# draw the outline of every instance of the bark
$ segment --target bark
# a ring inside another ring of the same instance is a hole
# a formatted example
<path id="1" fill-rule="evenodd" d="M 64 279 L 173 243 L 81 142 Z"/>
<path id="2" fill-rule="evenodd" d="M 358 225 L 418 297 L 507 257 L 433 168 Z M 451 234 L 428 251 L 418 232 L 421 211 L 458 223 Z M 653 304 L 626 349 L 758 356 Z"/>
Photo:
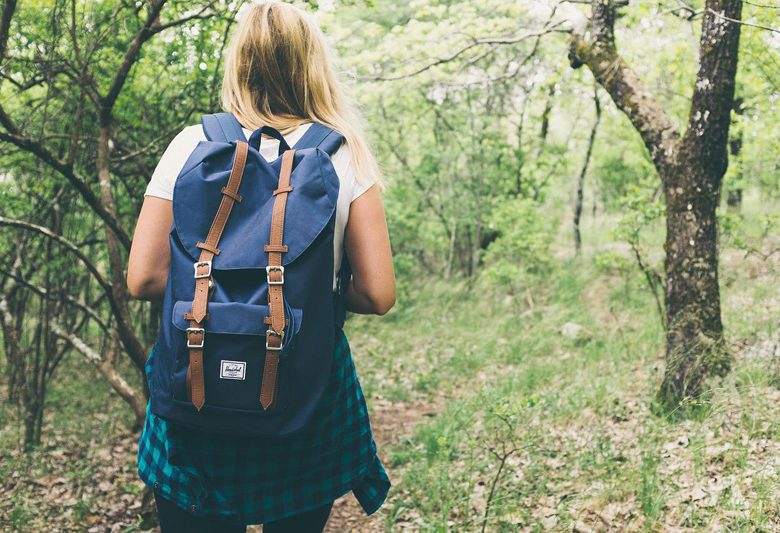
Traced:
<path id="1" fill-rule="evenodd" d="M 734 20 L 740 20 L 742 7 L 741 0 L 707 0 L 700 43 L 699 67 L 688 120 L 688 128 L 682 142 L 676 173 L 669 177 L 665 188 L 667 216 L 666 256 L 667 366 L 658 399 L 667 410 L 676 408 L 686 398 L 700 396 L 706 375 L 725 375 L 730 369 L 732 359 L 723 341 L 718 274 L 718 226 L 717 215 L 723 178 L 728 164 L 728 136 L 738 60 L 740 24 L 722 19 L 718 14 Z"/>
<path id="2" fill-rule="evenodd" d="M 105 360 L 102 356 L 79 337 L 66 331 L 62 326 L 55 322 L 52 326 L 52 330 L 56 335 L 66 341 L 70 346 L 83 355 L 99 370 L 114 390 L 133 410 L 135 417 L 133 431 L 141 430 L 145 417 L 146 400 L 144 394 L 130 385 L 115 368 L 116 350 L 112 348 Z"/>
<path id="3" fill-rule="evenodd" d="M 666 201 L 665 307 L 667 328 L 667 367 L 658 397 L 661 405 L 667 412 L 678 408 L 684 399 L 701 395 L 706 376 L 725 374 L 730 368 L 731 358 L 724 346 L 718 279 L 718 236 L 717 215 L 722 179 L 727 166 L 727 146 L 738 54 L 741 8 L 741 0 L 707 0 L 704 13 L 699 55 L 699 64 L 685 136 L 681 136 L 664 110 L 646 86 L 618 53 L 614 39 L 615 3 L 611 0 L 592 0 L 591 36 L 572 35 L 569 56 L 572 67 L 587 66 L 618 107 L 626 114 L 648 148 L 662 182 Z"/>
<path id="4" fill-rule="evenodd" d="M 125 282 L 124 263 L 119 242 L 114 233 L 106 228 L 105 235 L 108 253 L 110 277 L 110 288 L 115 306 L 115 317 L 117 321 L 117 330 L 121 340 L 131 360 L 142 378 L 146 358 L 145 350 L 134 331 L 128 305 L 128 295 Z M 112 214 L 116 212 L 111 183 L 109 155 L 110 131 L 111 114 L 106 114 L 101 118 L 100 131 L 98 140 L 96 164 L 102 203 L 107 212 Z M 143 378 L 142 383 L 146 382 Z"/>

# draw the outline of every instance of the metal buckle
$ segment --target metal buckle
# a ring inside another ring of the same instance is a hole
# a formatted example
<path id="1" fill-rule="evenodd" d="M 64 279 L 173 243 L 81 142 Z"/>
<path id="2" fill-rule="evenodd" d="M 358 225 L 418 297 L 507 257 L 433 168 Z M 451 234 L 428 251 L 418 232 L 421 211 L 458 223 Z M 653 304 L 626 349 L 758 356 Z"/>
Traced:
<path id="1" fill-rule="evenodd" d="M 187 348 L 203 348 L 205 341 L 205 332 L 204 328 L 190 327 L 186 329 L 187 337 Z M 202 335 L 200 344 L 192 344 L 190 341 L 190 333 L 201 333 Z"/>
<path id="2" fill-rule="evenodd" d="M 284 266 L 278 265 L 266 265 L 267 281 L 268 285 L 284 285 Z M 278 281 L 272 281 L 270 278 L 270 273 L 273 271 L 277 271 L 281 273 L 281 279 Z"/>
<path id="3" fill-rule="evenodd" d="M 200 261 L 193 264 L 194 268 L 194 278 L 197 279 L 207 278 L 211 277 L 212 261 L 208 260 L 209 261 Z M 203 274 L 198 274 L 198 266 L 207 266 L 208 268 L 207 273 Z"/>
<path id="4" fill-rule="evenodd" d="M 283 346 L 284 338 L 284 331 L 278 333 L 269 327 L 266 332 L 266 350 L 275 351 L 281 351 Z M 273 335 L 279 337 L 280 337 L 280 346 L 278 347 L 270 346 L 268 341 L 269 339 L 269 335 Z"/>

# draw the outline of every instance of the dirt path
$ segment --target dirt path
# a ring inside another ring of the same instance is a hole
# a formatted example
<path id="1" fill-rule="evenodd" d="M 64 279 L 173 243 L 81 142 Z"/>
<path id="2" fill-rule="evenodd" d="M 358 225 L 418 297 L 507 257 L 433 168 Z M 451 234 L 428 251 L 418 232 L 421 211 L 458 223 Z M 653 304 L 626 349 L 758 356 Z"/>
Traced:
<path id="1" fill-rule="evenodd" d="M 403 437 L 409 434 L 418 423 L 426 416 L 431 416 L 432 412 L 430 406 L 424 402 L 402 403 L 378 402 L 373 402 L 372 427 L 380 457 L 386 462 L 386 447 L 397 442 Z M 336 501 L 327 527 L 325 531 L 331 533 L 354 531 L 365 532 L 375 532 L 382 531 L 382 517 L 380 511 L 368 518 L 353 495 L 350 493 Z M 392 472 L 389 472 L 391 479 L 396 482 Z"/>
<path id="2" fill-rule="evenodd" d="M 139 514 L 145 519 L 140 531 L 147 533 L 160 532 L 156 526 L 146 530 L 155 520 L 152 499 L 142 503 L 143 484 L 136 476 L 137 435 L 129 433 L 121 434 L 110 444 L 90 443 L 85 446 L 49 431 L 48 438 L 37 459 L 12 471 L 8 478 L 0 481 L 0 494 L 15 493 L 17 498 L 9 500 L 0 499 L 0 523 L 13 523 L 12 530 L 61 532 L 77 530 L 92 533 L 118 533 L 131 526 L 137 527 Z M 394 403 L 375 400 L 371 402 L 372 412 L 372 426 L 380 457 L 386 461 L 388 448 L 413 431 L 416 425 L 435 410 L 432 406 L 421 401 L 408 403 Z M 368 518 L 350 492 L 335 503 L 326 531 L 331 532 L 373 532 L 384 530 L 381 511 Z M 87 462 L 90 466 L 89 472 L 80 473 L 81 469 L 72 465 Z M 251 526 L 247 531 L 254 533 L 262 531 L 261 526 Z M 390 472 L 391 478 L 397 487 L 398 477 Z M 22 452 L 14 452 L 15 457 Z"/>

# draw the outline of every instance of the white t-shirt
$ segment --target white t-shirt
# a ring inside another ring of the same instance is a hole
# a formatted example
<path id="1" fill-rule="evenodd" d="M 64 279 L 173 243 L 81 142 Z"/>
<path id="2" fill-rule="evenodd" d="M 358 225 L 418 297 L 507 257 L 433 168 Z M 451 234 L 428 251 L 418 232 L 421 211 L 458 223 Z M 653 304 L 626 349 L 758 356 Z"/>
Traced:
<path id="1" fill-rule="evenodd" d="M 201 125 L 193 125 L 183 129 L 169 144 L 156 167 L 145 191 L 145 195 L 172 200 L 175 181 L 186 161 L 199 142 L 207 140 Z M 340 267 L 343 244 L 344 232 L 348 219 L 350 203 L 372 187 L 373 183 L 357 181 L 351 161 L 351 149 L 344 143 L 331 158 L 340 183 L 337 205 L 334 238 L 334 290 L 336 285 L 336 274 Z M 279 141 L 263 134 L 260 146 L 260 153 L 269 162 L 277 158 L 279 146 Z M 289 146 L 293 146 L 310 127 L 311 123 L 301 125 L 284 137 Z M 252 134 L 251 130 L 243 129 L 246 139 Z"/>

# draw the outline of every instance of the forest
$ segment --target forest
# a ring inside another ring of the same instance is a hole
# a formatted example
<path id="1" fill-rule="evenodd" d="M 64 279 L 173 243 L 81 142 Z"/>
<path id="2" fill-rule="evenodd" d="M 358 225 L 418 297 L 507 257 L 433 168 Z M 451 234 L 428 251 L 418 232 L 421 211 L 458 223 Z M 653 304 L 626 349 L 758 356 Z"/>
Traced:
<path id="1" fill-rule="evenodd" d="M 393 484 L 385 506 L 368 518 L 350 495 L 337 501 L 326 531 L 780 531 L 780 82 L 780 3 L 773 0 L 311 0 L 294 2 L 314 15 L 335 50 L 339 74 L 362 110 L 369 141 L 384 175 L 384 199 L 398 285 L 398 304 L 384 317 L 349 315 L 345 327 L 371 415 L 374 435 Z M 225 48 L 246 0 L 1 0 L 0 35 L 0 531 L 155 531 L 157 524 L 150 492 L 137 477 L 136 451 L 149 394 L 143 368 L 160 326 L 160 304 L 132 300 L 126 285 L 127 257 L 146 186 L 167 144 L 184 127 L 199 123 L 202 114 L 218 112 Z"/>

